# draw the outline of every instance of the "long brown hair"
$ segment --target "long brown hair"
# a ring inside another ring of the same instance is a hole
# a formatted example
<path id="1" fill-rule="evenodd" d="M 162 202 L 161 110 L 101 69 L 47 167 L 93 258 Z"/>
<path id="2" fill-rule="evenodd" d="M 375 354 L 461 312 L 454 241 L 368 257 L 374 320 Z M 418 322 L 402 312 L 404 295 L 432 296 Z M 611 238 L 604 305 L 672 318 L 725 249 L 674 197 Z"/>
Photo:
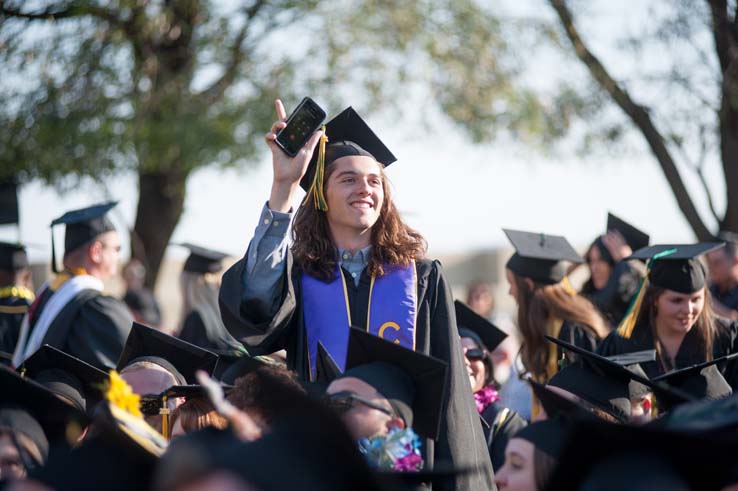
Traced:
<path id="1" fill-rule="evenodd" d="M 675 367 L 671 366 L 671 361 L 664 351 L 656 331 L 656 320 L 657 312 L 656 303 L 660 296 L 665 293 L 667 289 L 649 285 L 644 297 L 642 307 L 639 313 L 636 326 L 646 325 L 650 326 L 657 355 L 661 368 L 665 371 L 672 371 Z M 703 287 L 705 297 L 703 309 L 692 328 L 697 330 L 697 347 L 704 355 L 704 360 L 709 361 L 713 359 L 713 347 L 717 329 L 712 308 L 712 301 L 708 287 Z"/>
<path id="2" fill-rule="evenodd" d="M 544 337 L 548 323 L 552 319 L 557 319 L 574 322 L 590 329 L 597 339 L 601 339 L 609 333 L 605 322 L 601 315 L 590 301 L 583 297 L 569 292 L 562 283 L 547 285 L 531 282 L 511 271 L 517 288 L 518 314 L 518 325 L 522 335 L 523 341 L 521 348 L 522 361 L 527 370 L 537 377 L 546 374 L 549 360 L 549 349 L 548 342 Z"/>
<path id="3" fill-rule="evenodd" d="M 370 275 L 379 276 L 384 274 L 384 266 L 407 266 L 411 260 L 424 258 L 426 250 L 426 242 L 422 236 L 403 222 L 391 197 L 390 187 L 382 165 L 378 164 L 380 168 L 384 198 L 377 222 L 373 226 L 371 232 L 371 241 L 372 249 L 367 268 Z M 294 241 L 292 251 L 295 259 L 302 269 L 311 276 L 326 281 L 332 280 L 335 275 L 337 260 L 335 247 L 331 241 L 326 213 L 311 206 L 313 201 L 309 200 L 298 209 L 292 229 Z M 334 161 L 326 166 L 324 185 L 325 190 L 336 167 Z"/>

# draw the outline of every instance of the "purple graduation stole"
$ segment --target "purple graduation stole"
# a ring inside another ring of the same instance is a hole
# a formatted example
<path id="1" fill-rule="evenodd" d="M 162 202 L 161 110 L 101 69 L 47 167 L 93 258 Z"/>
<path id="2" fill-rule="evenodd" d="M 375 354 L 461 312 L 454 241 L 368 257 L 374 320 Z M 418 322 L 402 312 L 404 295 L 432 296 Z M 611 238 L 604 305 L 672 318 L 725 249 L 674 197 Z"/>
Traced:
<path id="1" fill-rule="evenodd" d="M 339 265 L 337 273 L 329 284 L 303 273 L 301 281 L 303 310 L 308 346 L 308 360 L 311 380 L 315 375 L 315 371 L 318 340 L 322 343 L 343 372 L 345 368 L 349 330 L 352 323 L 345 280 Z M 409 349 L 415 350 L 415 325 L 417 309 L 417 274 L 415 264 L 412 260 L 407 267 L 385 267 L 385 274 L 379 277 L 372 277 L 369 296 L 369 305 L 366 322 L 368 332 Z"/>

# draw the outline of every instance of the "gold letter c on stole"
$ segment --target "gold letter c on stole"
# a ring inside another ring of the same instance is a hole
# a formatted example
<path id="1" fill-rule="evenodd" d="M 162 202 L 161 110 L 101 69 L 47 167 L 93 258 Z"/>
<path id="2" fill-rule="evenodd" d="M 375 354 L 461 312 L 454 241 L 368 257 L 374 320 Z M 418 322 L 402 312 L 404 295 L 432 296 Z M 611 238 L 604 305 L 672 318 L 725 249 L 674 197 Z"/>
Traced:
<path id="1" fill-rule="evenodd" d="M 389 321 L 381 325 L 378 332 L 378 336 L 382 339 L 386 339 L 384 334 L 386 329 L 389 328 L 395 331 L 400 331 L 400 327 L 396 322 Z M 395 344 L 400 344 L 400 339 L 396 339 L 392 342 Z"/>

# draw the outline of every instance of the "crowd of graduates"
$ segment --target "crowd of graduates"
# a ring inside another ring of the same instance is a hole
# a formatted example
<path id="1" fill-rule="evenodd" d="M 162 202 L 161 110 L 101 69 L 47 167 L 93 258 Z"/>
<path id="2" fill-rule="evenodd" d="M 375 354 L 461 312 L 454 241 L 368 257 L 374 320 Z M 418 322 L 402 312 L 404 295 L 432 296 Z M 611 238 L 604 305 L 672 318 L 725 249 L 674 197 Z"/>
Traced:
<path id="1" fill-rule="evenodd" d="M 181 276 L 183 307 L 176 329 L 162 329 L 160 305 L 144 284 L 145 267 L 133 260 L 122 271 L 128 287 L 122 299 L 106 295 L 103 282 L 118 274 L 121 240 L 108 215 L 115 203 L 104 203 L 64 213 L 50 225 L 66 229 L 63 252 L 58 259 L 52 233 L 52 277 L 34 292 L 25 247 L 14 243 L 0 243 L 0 488 L 11 490 L 386 490 L 423 489 L 523 491 L 657 489 L 730 491 L 738 488 L 738 400 L 732 393 L 738 382 L 738 236 L 724 231 L 711 242 L 663 245 L 612 213 L 590 247 L 581 254 L 561 235 L 505 229 L 514 251 L 504 269 L 518 315 L 509 317 L 495 309 L 490 287 L 484 281 L 470 282 L 465 303 L 454 298 L 440 262 L 427 258 L 424 237 L 404 223 L 391 197 L 385 169 L 397 159 L 354 109 L 347 108 L 314 134 L 293 158 L 274 143 L 288 117 L 280 101 L 276 101 L 277 120 L 265 136 L 273 161 L 274 182 L 245 255 L 221 276 L 225 254 L 191 244 Z M 587 268 L 589 280 L 578 291 L 568 278 L 576 268 Z M 308 194 L 298 203 L 299 186 Z"/>

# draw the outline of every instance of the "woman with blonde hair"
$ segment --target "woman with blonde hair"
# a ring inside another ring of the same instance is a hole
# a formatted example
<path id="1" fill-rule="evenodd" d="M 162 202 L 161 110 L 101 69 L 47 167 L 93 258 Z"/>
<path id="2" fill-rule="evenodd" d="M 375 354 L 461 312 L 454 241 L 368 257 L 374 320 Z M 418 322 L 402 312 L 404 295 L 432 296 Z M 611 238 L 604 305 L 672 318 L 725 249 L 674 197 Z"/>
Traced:
<path id="1" fill-rule="evenodd" d="M 180 283 L 183 298 L 181 328 L 178 338 L 213 352 L 219 355 L 218 374 L 222 373 L 239 357 L 246 353 L 244 347 L 229 334 L 221 320 L 218 303 L 219 283 L 215 276 L 222 268 L 222 261 L 228 255 L 190 244 L 182 244 L 190 250 L 190 255 L 186 261 L 180 277 Z"/>
<path id="2" fill-rule="evenodd" d="M 545 383 L 566 363 L 572 361 L 572 355 L 566 353 L 545 339 L 545 335 L 558 338 L 591 351 L 595 350 L 599 341 L 608 334 L 606 323 L 591 302 L 576 293 L 570 286 L 566 277 L 566 262 L 582 263 L 582 259 L 564 237 L 509 230 L 504 230 L 516 251 L 506 265 L 510 291 L 518 306 L 518 326 L 522 335 L 521 358 L 526 370 L 537 383 Z M 534 403 L 532 415 L 535 419 L 538 409 Z"/>

